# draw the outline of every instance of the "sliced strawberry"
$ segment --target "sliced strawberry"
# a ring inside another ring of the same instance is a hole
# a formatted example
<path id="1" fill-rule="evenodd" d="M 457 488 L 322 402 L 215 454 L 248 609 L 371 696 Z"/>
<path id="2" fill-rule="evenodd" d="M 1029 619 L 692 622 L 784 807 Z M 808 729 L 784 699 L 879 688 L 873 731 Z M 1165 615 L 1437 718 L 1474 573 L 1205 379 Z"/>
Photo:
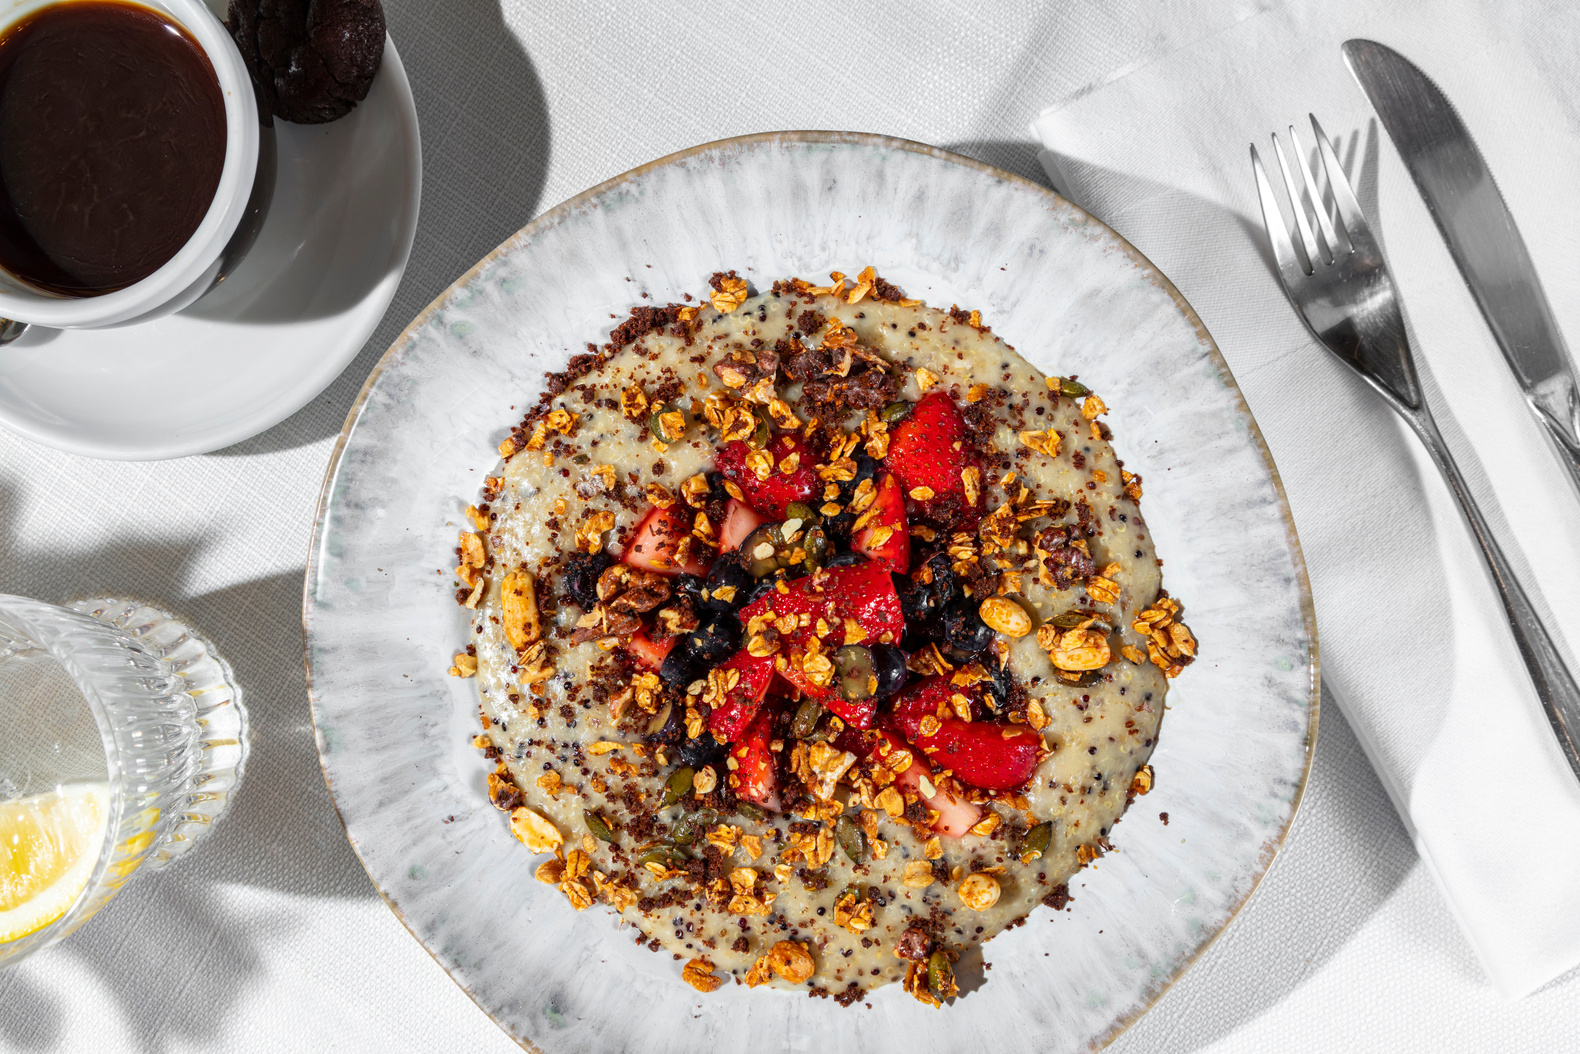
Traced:
<path id="1" fill-rule="evenodd" d="M 872 516 L 866 526 L 852 536 L 852 549 L 886 565 L 892 573 L 906 574 L 910 568 L 910 542 L 904 502 L 905 494 L 896 475 L 892 472 L 883 474 L 872 507 L 863 513 L 863 517 Z"/>
<path id="2" fill-rule="evenodd" d="M 1040 734 L 1025 726 L 994 722 L 966 722 L 953 717 L 942 721 L 936 734 L 919 736 L 916 743 L 936 766 L 950 769 L 956 777 L 964 783 L 986 790 L 1007 790 L 1020 787 L 1032 776 L 1043 754 L 1044 742 Z"/>
<path id="3" fill-rule="evenodd" d="M 740 610 L 739 617 L 743 624 L 771 611 L 775 617 L 807 615 L 806 624 L 784 636 L 790 649 L 803 648 L 807 639 L 816 633 L 818 620 L 823 620 L 830 629 L 825 640 L 829 653 L 845 643 L 844 619 L 854 620 L 865 633 L 863 643 L 881 641 L 892 644 L 904 634 L 904 619 L 898 596 L 887 569 L 874 561 L 857 566 L 833 568 L 786 583 L 786 592 L 771 591 Z"/>
<path id="4" fill-rule="evenodd" d="M 923 517 L 954 526 L 973 526 L 980 518 L 978 493 L 976 504 L 967 500 L 962 472 L 976 463 L 968 449 L 965 423 L 951 398 L 943 392 L 932 392 L 916 403 L 911 414 L 892 431 L 885 465 L 897 475 L 905 493 L 910 496 L 919 486 L 928 488 L 934 497 L 915 500 Z"/>
<path id="5" fill-rule="evenodd" d="M 936 767 L 950 769 L 960 781 L 982 789 L 1012 789 L 1025 783 L 1041 759 L 1044 743 L 1041 735 L 1023 725 L 986 721 L 965 722 L 951 715 L 951 700 L 955 694 L 974 694 L 954 686 L 947 677 L 939 675 L 917 682 L 901 694 L 892 713 L 885 715 L 885 724 L 898 729 L 925 754 Z M 922 735 L 920 729 L 922 718 L 929 715 L 939 718 L 939 730 L 930 735 Z"/>
<path id="6" fill-rule="evenodd" d="M 734 671 L 739 673 L 739 679 L 723 704 L 713 709 L 709 719 L 709 728 L 719 740 L 732 741 L 738 738 L 757 714 L 774 676 L 774 663 L 772 657 L 754 657 L 743 648 L 718 667 L 718 671 Z"/>
<path id="7" fill-rule="evenodd" d="M 753 508 L 778 520 L 787 518 L 786 506 L 792 502 L 808 502 L 818 490 L 818 483 L 814 470 L 815 458 L 799 433 L 779 433 L 770 439 L 764 449 L 771 455 L 774 466 L 766 479 L 760 479 L 745 461 L 752 449 L 746 442 L 738 440 L 723 444 L 716 454 L 716 467 L 728 480 L 736 485 Z M 795 459 L 792 471 L 784 472 L 781 467 L 792 455 Z"/>
<path id="8" fill-rule="evenodd" d="M 632 637 L 625 645 L 639 663 L 651 670 L 658 670 L 667 655 L 680 640 L 680 636 L 671 636 L 655 642 L 649 635 L 649 630 L 644 628 Z"/>
<path id="9" fill-rule="evenodd" d="M 723 523 L 718 532 L 722 551 L 735 550 L 758 526 L 770 521 L 765 517 L 743 502 L 731 497 L 726 506 Z"/>
<path id="10" fill-rule="evenodd" d="M 759 715 L 730 750 L 729 784 L 739 798 L 752 801 L 776 813 L 781 807 L 777 791 L 777 780 L 770 745 L 772 733 L 773 715 L 771 710 Z"/>
<path id="11" fill-rule="evenodd" d="M 941 710 L 945 714 L 951 713 L 950 700 L 958 690 L 945 675 L 935 675 L 915 682 L 904 689 L 896 699 L 893 711 L 885 715 L 884 726 L 895 728 L 908 740 L 915 742 L 919 734 L 919 724 L 922 717 L 931 714 L 936 716 Z"/>
<path id="12" fill-rule="evenodd" d="M 689 536 L 693 525 L 682 504 L 676 503 L 664 508 L 652 506 L 639 522 L 622 556 L 623 562 L 641 569 L 672 576 L 684 572 L 697 575 L 706 575 L 710 561 L 706 561 L 698 556 L 711 556 L 707 548 L 694 540 L 684 561 L 677 562 L 676 557 L 681 541 Z"/>
<path id="13" fill-rule="evenodd" d="M 919 751 L 910 748 L 892 733 L 880 730 L 874 734 L 868 756 L 874 753 L 884 756 L 897 749 L 910 750 L 913 757 L 912 764 L 896 778 L 895 785 L 902 793 L 913 792 L 931 809 L 939 814 L 932 827 L 936 832 L 962 838 L 982 817 L 982 809 L 946 788 L 933 784 L 930 768 Z M 926 787 L 933 787 L 932 795 L 926 793 Z"/>

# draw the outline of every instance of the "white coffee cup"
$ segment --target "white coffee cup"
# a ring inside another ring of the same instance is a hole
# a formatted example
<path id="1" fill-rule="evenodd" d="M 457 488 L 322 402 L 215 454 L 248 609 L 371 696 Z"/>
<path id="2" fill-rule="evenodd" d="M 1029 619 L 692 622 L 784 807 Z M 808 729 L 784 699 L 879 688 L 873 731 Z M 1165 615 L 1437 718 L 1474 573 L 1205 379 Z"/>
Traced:
<path id="1" fill-rule="evenodd" d="M 172 313 L 191 304 L 213 286 L 223 267 L 232 267 L 255 230 L 273 181 L 272 131 L 261 128 L 257 101 L 247 67 L 228 31 L 202 0 L 138 0 L 180 24 L 202 48 L 214 70 L 223 98 L 226 123 L 225 155 L 218 186 L 205 216 L 187 242 L 158 270 L 126 288 L 94 296 L 69 297 L 37 289 L 0 268 L 0 317 L 50 328 L 94 328 L 138 322 Z M 0 20 L 0 33 L 37 12 L 61 0 L 18 0 Z"/>

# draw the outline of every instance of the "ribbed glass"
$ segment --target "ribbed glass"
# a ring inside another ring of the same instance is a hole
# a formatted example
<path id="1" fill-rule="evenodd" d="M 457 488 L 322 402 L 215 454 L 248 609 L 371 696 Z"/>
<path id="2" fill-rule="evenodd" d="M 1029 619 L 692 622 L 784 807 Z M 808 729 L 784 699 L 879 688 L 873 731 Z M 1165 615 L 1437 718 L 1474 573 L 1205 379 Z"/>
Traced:
<path id="1" fill-rule="evenodd" d="M 229 667 L 210 645 L 163 611 L 137 602 L 97 598 L 61 607 L 0 593 L 0 635 L 16 646 L 43 648 L 65 669 L 91 708 L 103 744 L 110 791 L 107 830 L 98 860 L 85 888 L 64 915 L 34 933 L 0 945 L 0 965 L 11 963 L 69 934 L 99 910 L 138 870 L 162 867 L 189 850 L 224 812 L 243 772 L 248 728 L 242 696 Z"/>

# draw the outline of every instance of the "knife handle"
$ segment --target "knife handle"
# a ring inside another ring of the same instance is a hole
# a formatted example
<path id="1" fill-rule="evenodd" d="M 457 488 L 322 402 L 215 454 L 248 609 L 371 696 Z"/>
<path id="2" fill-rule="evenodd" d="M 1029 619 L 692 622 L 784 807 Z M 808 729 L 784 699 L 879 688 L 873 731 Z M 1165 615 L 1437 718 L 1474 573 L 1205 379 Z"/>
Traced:
<path id="1" fill-rule="evenodd" d="M 1466 518 L 1502 601 L 1509 627 L 1559 745 L 1573 773 L 1580 779 L 1580 689 L 1502 552 L 1428 411 L 1405 414 L 1437 466 Z"/>

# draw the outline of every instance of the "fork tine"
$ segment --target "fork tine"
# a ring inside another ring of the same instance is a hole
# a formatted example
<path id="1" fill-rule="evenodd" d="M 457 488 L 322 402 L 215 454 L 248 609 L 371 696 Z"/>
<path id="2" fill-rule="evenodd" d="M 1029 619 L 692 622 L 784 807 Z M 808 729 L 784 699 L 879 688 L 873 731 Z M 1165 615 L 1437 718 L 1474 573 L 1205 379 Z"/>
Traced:
<path id="1" fill-rule="evenodd" d="M 1302 147 L 1294 126 L 1288 128 L 1294 161 L 1302 182 L 1306 186 L 1320 231 L 1321 237 L 1327 248 L 1326 259 L 1330 264 L 1340 251 L 1333 225 L 1319 186 Z"/>
<path id="2" fill-rule="evenodd" d="M 1282 145 L 1275 132 L 1272 139 L 1283 181 L 1294 215 L 1302 246 L 1309 264 L 1307 273 L 1312 273 L 1319 264 L 1324 262 L 1306 216 L 1306 210 L 1291 173 Z"/>
<path id="3" fill-rule="evenodd" d="M 1293 284 L 1308 273 L 1296 255 L 1274 193 L 1255 145 L 1251 144 L 1250 152 L 1262 210 L 1265 229 L 1277 264 L 1286 288 L 1293 288 Z"/>
<path id="4" fill-rule="evenodd" d="M 1313 113 L 1309 115 L 1325 172 L 1347 236 L 1353 249 L 1359 241 L 1369 237 L 1366 221 L 1346 175 L 1329 140 Z"/>

